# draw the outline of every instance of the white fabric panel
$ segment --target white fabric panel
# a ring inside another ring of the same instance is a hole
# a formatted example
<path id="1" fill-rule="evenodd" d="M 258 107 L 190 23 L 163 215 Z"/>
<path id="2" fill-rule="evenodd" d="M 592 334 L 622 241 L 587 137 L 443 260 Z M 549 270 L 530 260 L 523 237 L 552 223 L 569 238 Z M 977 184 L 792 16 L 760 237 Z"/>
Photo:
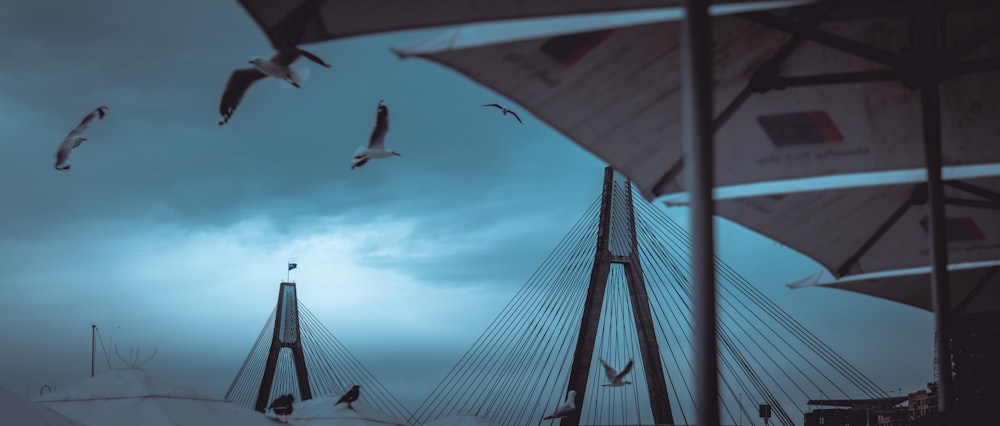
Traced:
<path id="1" fill-rule="evenodd" d="M 814 259 L 836 276 L 929 266 L 929 240 L 924 223 L 927 213 L 926 203 L 911 207 L 857 262 L 844 271 L 838 270 L 910 196 L 918 184 L 906 184 L 796 193 L 717 201 L 718 214 L 774 239 Z M 946 205 L 949 263 L 962 263 L 1000 259 L 1000 210 Z M 964 181 L 1000 194 L 1000 177 Z M 946 186 L 944 196 L 969 200 L 986 201 L 980 197 Z"/>
<path id="2" fill-rule="evenodd" d="M 300 14 L 306 18 L 296 25 L 304 30 L 298 43 L 308 43 L 373 33 L 491 21 L 615 11 L 671 7 L 682 5 L 682 0 L 616 0 L 612 2 L 599 0 L 369 0 L 238 0 L 272 40 L 284 31 L 283 23 L 293 15 Z M 755 3 L 748 0 L 728 0 L 715 3 Z"/>
<path id="3" fill-rule="evenodd" d="M 812 284 L 819 287 L 840 289 L 885 299 L 912 306 L 928 311 L 932 311 L 930 276 L 928 272 L 915 273 L 895 276 L 865 279 L 849 279 Z M 953 310 L 961 306 L 963 312 L 973 313 L 980 312 L 988 312 L 1000 310 L 1000 266 L 992 266 L 964 269 L 954 269 L 949 272 L 951 291 L 951 302 Z"/>
<path id="4" fill-rule="evenodd" d="M 28 426 L 82 426 L 82 425 L 48 408 L 35 403 L 28 399 L 0 386 L 0 422 L 5 425 Z"/>
<path id="5" fill-rule="evenodd" d="M 402 52 L 408 55 L 418 54 L 456 70 L 510 98 L 532 114 L 629 177 L 646 198 L 651 198 L 655 186 L 681 158 L 681 114 L 679 22 L 665 22 L 577 35 L 547 38 L 500 44 L 486 47 L 435 52 Z M 716 18 L 715 36 L 721 43 L 716 52 L 715 89 L 715 105 L 724 104 L 737 95 L 752 71 L 771 55 L 788 36 L 759 26 L 739 18 L 725 16 Z"/>
<path id="6" fill-rule="evenodd" d="M 222 425 L 274 426 L 274 421 L 259 413 L 216 397 L 208 396 L 193 390 L 158 379 L 141 370 L 130 369 L 111 371 L 59 389 L 38 398 L 37 402 L 81 423 L 91 425 L 114 426 L 212 426 Z"/>
<path id="7" fill-rule="evenodd" d="M 585 44 L 586 37 L 552 37 L 467 48 L 439 47 L 401 52 L 441 63 L 506 96 L 630 178 L 648 199 L 683 190 L 681 156 L 680 65 L 679 22 L 665 22 L 611 30 Z M 922 134 L 919 93 L 897 81 L 787 88 L 754 95 L 717 131 L 717 185 L 725 185 L 860 172 L 923 167 Z M 1000 73 L 989 72 L 952 77 L 941 86 L 945 165 L 1000 163 L 1000 149 L 996 148 L 1000 124 Z M 714 108 L 719 112 L 742 90 L 757 67 L 774 54 L 790 36 L 734 16 L 722 16 L 714 19 L 715 41 Z M 781 75 L 790 77 L 830 73 L 881 70 L 888 67 L 806 40 L 783 65 Z M 827 23 L 821 29 L 897 54 L 909 40 L 905 21 L 897 17 Z M 949 20 L 949 40 L 953 40 L 984 23 L 999 11 L 953 14 Z M 579 49 L 569 62 L 544 51 L 561 41 L 563 50 Z M 990 43 L 977 50 L 972 58 L 1000 56 L 1000 43 Z"/>
<path id="8" fill-rule="evenodd" d="M 295 426 L 334 426 L 338 425 L 351 426 L 380 426 L 390 425 L 404 426 L 408 424 L 404 421 L 393 417 L 363 403 L 358 401 L 352 403 L 353 409 L 348 409 L 346 403 L 334 405 L 339 399 L 340 395 L 330 395 L 294 403 L 292 414 L 287 417 L 288 423 Z M 277 416 L 282 420 L 285 416 Z"/>
<path id="9" fill-rule="evenodd" d="M 469 414 L 459 414 L 432 421 L 424 424 L 424 426 L 496 426 L 495 424 L 484 418 Z"/>

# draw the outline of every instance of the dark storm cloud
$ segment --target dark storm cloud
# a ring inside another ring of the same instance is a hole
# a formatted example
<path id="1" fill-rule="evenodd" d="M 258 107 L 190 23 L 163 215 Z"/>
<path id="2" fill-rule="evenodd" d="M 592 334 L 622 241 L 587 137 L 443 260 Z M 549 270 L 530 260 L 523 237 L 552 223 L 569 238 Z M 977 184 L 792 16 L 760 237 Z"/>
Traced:
<path id="1" fill-rule="evenodd" d="M 407 45 L 437 32 L 408 32 L 307 46 L 334 66 L 328 70 L 303 61 L 313 71 L 301 89 L 281 89 L 276 81 L 264 80 L 251 87 L 229 124 L 218 126 L 218 102 L 229 74 L 253 56 L 271 56 L 271 45 L 237 2 L 124 0 L 64 1 L 7 0 L 0 7 L 0 201 L 0 244 L 3 326 L 0 336 L 14 348 L 4 362 L 17 367 L 0 373 L 0 385 L 18 387 L 70 383 L 87 372 L 89 351 L 79 345 L 95 322 L 114 343 L 160 349 L 149 370 L 177 377 L 177 381 L 218 394 L 226 389 L 270 311 L 287 256 L 325 256 L 309 238 L 347 246 L 313 262 L 301 262 L 298 274 L 333 263 L 331 271 L 302 280 L 314 288 L 308 307 L 320 299 L 344 300 L 352 292 L 384 291 L 378 296 L 425 297 L 406 306 L 358 305 L 372 316 L 350 322 L 329 306 L 316 314 L 385 384 L 407 402 L 422 399 L 600 194 L 603 164 L 520 110 L 524 126 L 481 104 L 495 102 L 519 109 L 516 105 L 450 71 L 422 60 L 399 60 L 386 48 Z M 792 310 L 848 350 L 856 348 L 849 331 L 833 333 L 847 309 L 825 305 L 827 290 L 789 292 L 781 285 L 799 275 L 790 264 L 803 264 L 801 257 L 766 259 L 758 240 L 722 253 L 741 259 L 734 265 L 777 299 L 794 300 Z M 380 98 L 390 107 L 391 126 L 385 144 L 403 154 L 349 170 L 354 149 L 367 142 Z M 73 168 L 65 174 L 52 169 L 56 146 L 84 115 L 100 104 L 110 106 L 110 115 L 87 131 L 88 140 L 69 158 Z M 870 323 L 850 323 L 870 336 L 891 332 L 874 304 Z M 916 328 L 898 332 L 898 341 L 927 331 Z M 396 361 L 401 350 L 413 354 L 404 364 Z M 861 351 L 866 362 L 877 363 L 878 357 Z M 424 320 L 420 334 L 408 328 Z"/>
<path id="2" fill-rule="evenodd" d="M 508 179 L 532 178 L 549 160 L 558 161 L 560 153 L 580 153 L 552 132 L 542 131 L 550 140 L 538 140 L 537 133 L 513 126 L 477 106 L 496 97 L 464 80 L 442 81 L 437 67 L 417 60 L 399 61 L 385 49 L 392 41 L 407 42 L 412 36 L 372 38 L 347 47 L 321 45 L 311 48 L 334 64 L 333 70 L 317 68 L 303 90 L 279 89 L 275 81 L 263 81 L 252 87 L 232 122 L 221 128 L 215 125 L 217 104 L 227 75 L 253 55 L 270 55 L 270 46 L 243 11 L 235 5 L 105 1 L 83 4 L 69 1 L 60 14 L 33 2 L 16 2 L 7 16 L 3 37 L 17 40 L 11 52 L 14 66 L 4 70 L 0 95 L 5 103 L 17 106 L 24 125 L 3 129 L 8 140 L 1 166 L 32 185 L 5 184 L 0 195 L 22 208 L 0 212 L 11 234 L 28 233 L 97 217 L 150 215 L 187 222 L 194 226 L 222 226 L 245 214 L 272 215 L 278 222 L 298 216 L 347 214 L 368 208 L 442 211 L 467 204 L 465 196 L 489 196 Z M 386 98 L 393 120 L 386 144 L 403 153 L 403 157 L 376 161 L 355 172 L 347 168 L 353 150 L 368 139 L 377 100 Z M 110 116 L 87 133 L 89 140 L 70 158 L 75 167 L 67 174 L 55 174 L 50 166 L 56 145 L 85 113 L 100 103 L 111 107 Z M 351 61 L 339 60 L 350 53 Z"/>

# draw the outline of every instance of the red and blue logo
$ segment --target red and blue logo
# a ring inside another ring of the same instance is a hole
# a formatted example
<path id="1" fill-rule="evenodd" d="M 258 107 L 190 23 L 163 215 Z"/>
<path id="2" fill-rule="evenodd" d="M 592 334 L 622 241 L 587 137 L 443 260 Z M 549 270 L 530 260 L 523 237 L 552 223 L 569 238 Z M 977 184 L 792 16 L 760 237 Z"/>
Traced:
<path id="1" fill-rule="evenodd" d="M 571 66 L 596 47 L 611 35 L 614 30 L 601 30 L 554 37 L 546 41 L 540 48 L 543 53 L 561 63 L 565 66 Z"/>
<path id="2" fill-rule="evenodd" d="M 784 147 L 815 144 L 837 143 L 843 141 L 843 136 L 827 112 L 822 110 L 757 116 L 757 120 L 773 144 L 777 147 Z"/>

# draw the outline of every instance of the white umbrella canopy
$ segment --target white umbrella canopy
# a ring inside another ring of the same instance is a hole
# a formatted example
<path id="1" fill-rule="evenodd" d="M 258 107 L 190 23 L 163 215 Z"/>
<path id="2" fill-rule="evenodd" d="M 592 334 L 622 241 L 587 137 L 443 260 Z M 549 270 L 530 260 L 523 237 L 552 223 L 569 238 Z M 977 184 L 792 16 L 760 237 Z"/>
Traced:
<path id="1" fill-rule="evenodd" d="M 622 27 L 590 28 L 579 32 L 489 43 L 482 34 L 469 41 L 459 29 L 431 44 L 396 51 L 403 57 L 416 56 L 437 62 L 501 93 L 631 179 L 648 200 L 689 189 L 697 195 L 694 211 L 696 264 L 710 265 L 711 252 L 699 249 L 709 244 L 711 208 L 707 208 L 708 183 L 722 186 L 868 172 L 923 169 L 929 186 L 930 200 L 924 208 L 932 231 L 951 230 L 954 208 L 943 212 L 940 174 L 952 167 L 984 166 L 975 177 L 1000 175 L 1000 149 L 996 149 L 1000 111 L 1000 3 L 993 1 L 831 0 L 789 9 L 717 17 L 711 21 L 711 45 L 694 49 L 698 25 L 667 22 Z M 922 261 L 932 264 L 935 300 L 947 298 L 946 266 L 951 245 L 943 234 L 912 227 L 896 233 L 901 239 L 872 234 L 861 241 L 879 239 L 887 250 L 857 250 L 856 246 L 837 246 L 828 237 L 839 237 L 838 231 L 885 219 L 849 214 L 855 221 L 844 220 L 843 209 L 792 212 L 826 228 L 823 235 L 805 235 L 794 221 L 776 222 L 769 236 L 813 257 L 828 248 L 850 256 L 865 251 L 868 259 L 858 268 L 893 267 L 896 250 L 929 249 Z M 939 308 L 935 310 L 940 410 L 949 411 L 952 400 L 949 313 Z M 711 70 L 712 137 L 702 138 L 702 99 L 708 95 L 693 75 Z M 692 172 L 712 171 L 715 182 L 684 182 L 685 144 L 689 152 L 701 154 Z M 700 307 L 711 306 L 710 272 L 695 273 Z M 833 206 L 844 198 L 844 192 L 813 193 L 810 205 Z M 711 422 L 718 407 L 706 405 L 714 386 L 706 386 L 700 412 Z M 713 141 L 714 159 L 683 138 L 686 128 L 689 141 Z M 697 339 L 702 350 L 715 350 L 712 332 L 700 332 Z M 1000 207 L 996 192 L 979 192 L 985 199 L 984 208 L 995 211 Z M 700 330 L 714 330 L 714 311 L 704 307 Z M 747 217 L 731 212 L 726 216 L 742 225 L 760 216 L 747 207 Z M 714 362 L 705 361 L 700 380 L 716 377 Z M 993 215 L 977 227 L 995 229 L 1000 215 Z M 898 209 L 898 193 L 886 208 Z M 976 250 L 989 258 L 993 250 Z M 695 71 L 708 63 L 714 68 Z M 835 274 L 849 273 L 836 266 Z"/>
<path id="2" fill-rule="evenodd" d="M 788 193 L 778 190 L 763 196 L 718 200 L 716 213 L 813 258 L 837 277 L 929 265 L 926 202 L 909 203 L 919 181 L 925 179 L 919 92 L 903 85 L 902 52 L 909 43 L 906 14 L 894 9 L 870 10 L 880 4 L 892 6 L 894 1 L 839 2 L 814 29 L 807 16 L 828 4 L 714 18 L 714 104 L 716 111 L 716 183 L 722 186 L 867 172 L 918 170 L 893 185 Z M 606 20 L 605 28 L 592 22 L 575 32 L 511 40 L 511 36 L 471 28 L 449 32 L 435 39 L 396 51 L 403 57 L 422 57 L 455 70 L 501 93 L 629 177 L 648 199 L 684 190 L 681 136 L 680 22 L 646 22 L 636 19 L 637 25 L 621 27 L 622 21 Z M 945 80 L 941 86 L 943 164 L 965 174 L 945 189 L 945 196 L 959 201 L 947 205 L 949 263 L 962 263 L 1000 259 L 1000 180 L 981 176 L 1000 175 L 1000 149 L 995 148 L 1000 121 L 1000 73 L 967 73 Z M 945 29 L 950 48 L 961 61 L 948 64 L 957 69 L 1000 57 L 1000 40 L 981 35 L 1000 19 L 1000 3 L 973 2 L 975 7 L 950 11 Z M 810 28 L 862 53 L 850 54 L 809 39 L 799 40 L 770 21 Z M 837 80 L 871 80 L 849 84 L 832 84 Z"/>
<path id="3" fill-rule="evenodd" d="M 111 371 L 59 389 L 38 398 L 37 402 L 85 425 L 100 426 L 215 426 L 219 425 L 276 426 L 276 421 L 261 414 L 216 397 L 207 396 L 198 392 L 160 379 L 138 369 Z"/>
<path id="4" fill-rule="evenodd" d="M 288 424 L 299 426 L 371 426 L 388 425 L 407 426 L 406 422 L 382 412 L 362 402 L 356 401 L 352 403 L 353 409 L 348 409 L 346 403 L 336 404 L 340 396 L 324 396 L 293 404 L 293 413 L 287 417 Z"/>
<path id="5" fill-rule="evenodd" d="M 926 184 L 902 184 L 782 194 L 723 200 L 717 202 L 718 214 L 801 252 L 824 266 L 836 277 L 929 266 L 927 237 Z M 947 211 L 947 243 L 949 262 L 957 264 L 1000 259 L 1000 176 L 946 183 L 945 192 Z"/>
<path id="6" fill-rule="evenodd" d="M 269 0 L 238 0 L 276 47 L 303 44 L 374 33 L 481 22 L 616 11 L 674 7 L 682 6 L 683 0 L 618 0 L 611 2 L 604 0 L 533 0 L 529 1 L 475 0 L 297 0 L 273 1 Z M 723 0 L 714 3 L 721 4 L 757 3 L 758 0 Z"/>
<path id="7" fill-rule="evenodd" d="M 82 426 L 82 424 L 74 421 L 63 415 L 49 408 L 36 403 L 4 388 L 0 387 L 0 424 L 22 426 Z"/>
<path id="8" fill-rule="evenodd" d="M 928 311 L 932 310 L 929 268 L 920 268 L 909 273 L 878 276 L 867 276 L 861 275 L 833 281 L 823 280 L 820 273 L 788 285 L 793 288 L 819 287 L 839 289 L 886 299 Z M 949 268 L 949 278 L 951 285 L 951 303 L 953 312 L 966 313 L 995 312 L 1000 310 L 1000 260 L 986 264 L 956 265 Z"/>
<path id="9" fill-rule="evenodd" d="M 716 146 L 716 182 L 719 186 L 849 173 L 918 168 L 924 165 L 919 93 L 901 84 L 902 52 L 909 43 L 906 13 L 883 13 L 864 19 L 867 8 L 894 1 L 870 1 L 860 10 L 849 9 L 818 26 L 823 33 L 869 47 L 860 50 L 872 54 L 852 55 L 812 41 L 794 42 L 795 36 L 762 22 L 806 23 L 809 8 L 715 17 L 714 22 L 714 103 L 717 117 Z M 473 28 L 455 30 L 431 41 L 396 50 L 403 57 L 417 56 L 437 62 L 499 92 L 630 178 L 648 199 L 684 190 L 681 133 L 681 22 L 671 21 L 625 27 L 619 22 L 609 20 L 605 29 L 596 24 L 577 32 L 511 40 L 510 34 L 486 34 Z M 1000 150 L 994 148 L 1000 127 L 1000 73 L 969 73 L 947 79 L 941 87 L 945 166 L 1000 163 Z M 971 31 L 992 24 L 1000 4 L 949 13 L 947 40 L 962 40 Z M 1000 55 L 1000 43 L 985 43 L 966 55 L 967 63 Z M 871 80 L 852 84 L 809 84 L 817 75 L 833 75 L 837 78 Z"/>
<path id="10" fill-rule="evenodd" d="M 471 414 L 458 414 L 451 416 L 442 418 L 423 424 L 423 426 L 496 426 L 495 424 L 487 419 Z"/>

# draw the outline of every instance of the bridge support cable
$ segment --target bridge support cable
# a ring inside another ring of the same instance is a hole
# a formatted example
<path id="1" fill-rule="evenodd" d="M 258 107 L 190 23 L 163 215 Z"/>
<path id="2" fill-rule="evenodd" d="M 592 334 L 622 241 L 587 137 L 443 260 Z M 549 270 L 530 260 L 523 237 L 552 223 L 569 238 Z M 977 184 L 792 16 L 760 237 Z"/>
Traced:
<path id="1" fill-rule="evenodd" d="M 375 375 L 337 339 L 300 300 L 300 318 L 302 322 L 302 332 L 305 346 L 312 349 L 305 351 L 309 355 L 306 359 L 313 377 L 319 378 L 313 392 L 318 395 L 340 395 L 355 384 L 361 385 L 363 390 L 362 401 L 369 405 L 400 419 L 410 419 L 412 415 Z M 325 385 L 322 389 L 319 384 Z"/>
<path id="2" fill-rule="evenodd" d="M 741 324 L 749 324 L 751 328 L 757 328 L 754 332 L 772 344 L 782 343 L 780 350 L 783 356 L 796 354 L 802 361 L 790 363 L 800 372 L 806 367 L 813 370 L 808 374 L 802 373 L 806 381 L 813 385 L 813 392 L 825 395 L 823 388 L 837 390 L 846 399 L 849 393 L 840 386 L 851 384 L 864 395 L 870 398 L 887 397 L 887 394 L 807 329 L 795 320 L 723 261 L 716 259 L 720 286 L 720 304 L 730 304 L 731 308 L 721 307 L 720 312 L 732 318 L 722 324 L 723 328 L 733 327 L 747 329 Z M 656 235 L 673 234 L 675 238 L 660 239 L 652 238 L 650 243 L 655 244 L 665 241 L 677 241 L 679 246 L 671 250 L 677 258 L 685 258 L 687 249 L 687 236 L 683 229 L 657 207 L 652 205 L 639 203 L 636 209 L 642 213 L 639 217 L 648 223 L 646 232 Z M 824 363 L 842 377 L 838 381 L 826 376 L 828 369 L 820 369 L 816 362 Z M 783 336 L 791 335 L 799 344 L 794 344 Z M 818 384 L 812 378 L 824 379 L 826 383 Z M 820 359 L 809 358 L 802 352 L 807 352 Z"/>
<path id="3" fill-rule="evenodd" d="M 694 393 L 690 236 L 658 206 L 650 204 L 634 194 L 629 181 L 607 170 L 602 196 L 590 207 L 414 413 L 414 421 L 421 423 L 459 413 L 473 413 L 500 425 L 534 424 L 564 402 L 568 389 L 577 393 L 575 418 L 563 419 L 560 425 L 686 423 L 696 411 Z M 757 404 L 772 404 L 775 424 L 792 425 L 807 401 L 817 396 L 849 398 L 886 396 L 882 390 L 716 256 L 719 322 L 720 409 L 724 424 L 755 417 Z M 632 358 L 634 366 L 625 387 L 607 387 L 600 359 L 619 369 Z M 664 422 L 657 409 L 670 413 L 671 420 Z"/>
<path id="4" fill-rule="evenodd" d="M 251 409 L 256 399 L 259 384 L 264 373 L 264 369 L 271 341 L 264 340 L 274 328 L 276 309 L 273 309 L 256 340 L 225 395 L 225 399 Z"/>
<path id="5" fill-rule="evenodd" d="M 578 283 L 587 276 L 593 255 L 581 256 L 594 246 L 596 222 L 592 213 L 581 218 L 514 297 L 414 414 L 422 422 L 461 412 L 468 412 L 490 418 L 499 424 L 532 424 L 548 413 L 542 413 L 551 403 L 550 396 L 562 393 L 559 389 L 566 384 L 565 363 L 572 344 L 569 338 L 573 324 L 572 318 L 578 317 L 583 295 Z M 596 202 L 589 210 L 596 213 Z"/>
<path id="6" fill-rule="evenodd" d="M 340 395 L 355 384 L 361 385 L 364 390 L 361 401 L 399 419 L 411 419 L 412 415 L 330 331 L 298 300 L 294 283 L 281 283 L 278 302 L 226 393 L 226 399 L 237 404 L 263 412 L 270 401 L 281 395 L 292 394 L 296 401 L 303 401 L 315 396 Z"/>
<path id="7" fill-rule="evenodd" d="M 889 397 L 888 393 L 881 389 L 846 360 L 778 306 L 758 289 L 722 260 L 717 258 L 716 262 L 720 279 L 730 284 L 727 288 L 740 292 L 738 297 L 745 298 L 756 306 L 752 309 L 764 312 L 776 323 L 782 327 L 805 345 L 825 362 L 846 377 L 851 378 L 851 383 L 858 387 L 867 397 L 874 398 Z M 656 218 L 649 221 L 660 226 L 658 232 L 688 237 L 683 228 L 671 219 L 661 210 L 656 206 L 647 204 L 639 208 L 644 211 L 646 218 Z M 772 323 L 768 320 L 765 324 Z"/>

